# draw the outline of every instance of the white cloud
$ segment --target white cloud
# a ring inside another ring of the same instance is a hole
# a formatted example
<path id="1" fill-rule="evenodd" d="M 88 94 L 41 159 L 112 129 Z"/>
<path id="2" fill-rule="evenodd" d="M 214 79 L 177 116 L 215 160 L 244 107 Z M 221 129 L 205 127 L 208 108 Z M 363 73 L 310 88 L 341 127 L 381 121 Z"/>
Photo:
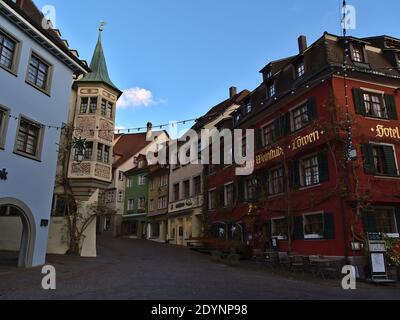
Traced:
<path id="1" fill-rule="evenodd" d="M 121 109 L 133 108 L 142 107 L 140 106 L 148 107 L 156 103 L 154 100 L 153 93 L 149 90 L 142 88 L 136 87 L 124 90 L 123 89 L 123 93 L 118 102 L 117 107 Z"/>

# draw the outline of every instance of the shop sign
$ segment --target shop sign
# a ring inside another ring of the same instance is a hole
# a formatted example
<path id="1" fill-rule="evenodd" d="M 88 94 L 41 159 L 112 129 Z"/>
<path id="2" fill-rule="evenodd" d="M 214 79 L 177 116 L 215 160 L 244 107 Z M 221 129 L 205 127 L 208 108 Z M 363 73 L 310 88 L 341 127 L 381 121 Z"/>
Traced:
<path id="1" fill-rule="evenodd" d="M 385 138 L 400 139 L 400 131 L 399 127 L 394 128 L 386 127 L 383 125 L 377 125 L 376 128 L 372 128 L 371 131 L 376 133 L 376 137 L 379 138 Z"/>
<path id="2" fill-rule="evenodd" d="M 320 136 L 324 133 L 322 132 L 320 133 L 319 131 L 315 131 L 305 136 L 302 136 L 297 138 L 293 141 L 291 146 L 290 146 L 293 151 L 300 149 L 308 145 L 318 141 L 320 140 Z"/>
<path id="3" fill-rule="evenodd" d="M 0 180 L 7 180 L 8 171 L 7 173 L 6 169 L 2 169 L 4 170 L 0 171 Z"/>
<path id="4" fill-rule="evenodd" d="M 256 165 L 261 165 L 278 158 L 284 155 L 284 151 L 281 147 L 277 147 L 277 148 L 272 149 L 265 152 L 257 156 L 256 157 Z"/>

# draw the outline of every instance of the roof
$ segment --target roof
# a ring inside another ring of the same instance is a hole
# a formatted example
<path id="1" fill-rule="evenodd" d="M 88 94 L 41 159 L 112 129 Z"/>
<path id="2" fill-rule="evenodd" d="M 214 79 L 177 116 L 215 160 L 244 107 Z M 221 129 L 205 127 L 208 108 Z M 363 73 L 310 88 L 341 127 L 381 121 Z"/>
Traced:
<path id="1" fill-rule="evenodd" d="M 81 79 L 77 82 L 101 82 L 106 84 L 116 90 L 121 94 L 121 92 L 111 80 L 109 76 L 107 65 L 102 44 L 101 37 L 102 29 L 99 29 L 99 35 L 98 40 L 93 55 L 90 65 L 91 72 L 88 73 Z"/>
<path id="2" fill-rule="evenodd" d="M 193 128 L 195 130 L 201 129 L 204 124 L 212 121 L 219 117 L 220 115 L 230 107 L 235 104 L 236 104 L 240 105 L 245 98 L 250 94 L 250 90 L 244 90 L 230 98 L 218 104 L 209 110 L 205 115 L 200 118 Z"/>
<path id="3" fill-rule="evenodd" d="M 151 143 L 146 140 L 146 133 L 139 133 L 137 134 L 128 134 L 120 136 L 117 142 L 114 147 L 114 153 L 121 156 L 113 165 L 114 168 L 117 168 L 123 164 L 139 152 L 145 147 Z"/>
<path id="4" fill-rule="evenodd" d="M 15 1 L 11 0 L 2 0 L 2 1 L 36 29 L 48 40 L 56 47 L 60 50 L 72 61 L 79 66 L 79 70 L 76 66 L 74 71 L 76 74 L 80 74 L 90 71 L 86 62 L 78 58 L 77 50 L 68 49 L 68 42 L 60 38 L 60 30 L 52 29 L 49 23 L 50 28 L 43 29 L 42 22 L 46 19 L 41 11 L 36 6 L 32 0 L 19 0 Z M 26 30 L 21 23 L 17 22 L 8 15 L 8 10 L 6 7 L 2 7 L 1 13 L 5 14 L 15 23 L 17 23 L 20 28 L 40 43 L 39 38 L 32 36 L 32 31 Z M 44 47 L 53 53 L 47 46 Z"/>

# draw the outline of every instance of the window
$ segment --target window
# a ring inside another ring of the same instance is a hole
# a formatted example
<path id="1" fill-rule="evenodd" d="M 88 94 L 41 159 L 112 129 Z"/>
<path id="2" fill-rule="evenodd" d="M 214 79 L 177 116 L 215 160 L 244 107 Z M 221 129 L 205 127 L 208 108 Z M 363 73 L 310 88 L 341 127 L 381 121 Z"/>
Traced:
<path id="1" fill-rule="evenodd" d="M 272 123 L 262 128 L 263 144 L 264 147 L 271 145 L 275 140 L 275 125 L 276 124 Z"/>
<path id="2" fill-rule="evenodd" d="M 50 74 L 50 65 L 36 55 L 32 53 L 28 69 L 27 82 L 43 90 L 48 91 Z"/>
<path id="3" fill-rule="evenodd" d="M 352 45 L 351 50 L 352 58 L 354 62 L 363 63 L 365 62 L 364 54 L 363 49 L 361 46 L 357 45 Z"/>
<path id="4" fill-rule="evenodd" d="M 391 237 L 399 237 L 400 229 L 399 231 L 400 221 L 400 210 L 392 208 L 376 208 L 371 212 L 367 212 L 365 219 L 366 228 L 367 232 L 377 232 L 385 234 Z"/>
<path id="5" fill-rule="evenodd" d="M 267 87 L 267 94 L 268 98 L 271 98 L 275 96 L 276 94 L 276 90 L 275 83 L 270 83 Z"/>
<path id="6" fill-rule="evenodd" d="M 151 211 L 155 211 L 156 209 L 155 204 L 155 200 L 153 199 L 150 200 L 149 210 Z"/>
<path id="7" fill-rule="evenodd" d="M 146 184 L 146 180 L 147 180 L 145 175 L 139 175 L 138 180 L 138 185 L 140 186 L 144 186 Z"/>
<path id="8" fill-rule="evenodd" d="M 175 184 L 173 188 L 174 196 L 174 201 L 179 201 L 180 199 L 180 186 L 179 184 Z"/>
<path id="9" fill-rule="evenodd" d="M 90 100 L 89 113 L 91 114 L 95 114 L 97 111 L 97 104 L 98 100 L 97 97 L 91 97 Z"/>
<path id="10" fill-rule="evenodd" d="M 114 118 L 113 117 L 113 107 L 114 107 L 113 103 L 109 102 L 108 100 L 107 102 L 107 117 L 110 119 Z"/>
<path id="11" fill-rule="evenodd" d="M 380 118 L 388 118 L 388 112 L 386 107 L 384 101 L 383 95 L 381 94 L 370 93 L 364 92 L 364 101 L 365 105 L 366 115 L 369 116 Z"/>
<path id="12" fill-rule="evenodd" d="M 107 100 L 103 99 L 102 98 L 101 107 L 101 115 L 104 117 L 106 117 L 107 113 Z"/>
<path id="13" fill-rule="evenodd" d="M 139 199 L 139 203 L 138 208 L 140 210 L 145 210 L 146 208 L 146 199 L 144 197 L 140 197 Z"/>
<path id="14" fill-rule="evenodd" d="M 86 114 L 88 109 L 88 105 L 89 99 L 88 97 L 83 97 L 81 98 L 80 109 L 80 113 L 82 114 Z"/>
<path id="15" fill-rule="evenodd" d="M 151 226 L 151 237 L 154 238 L 159 238 L 160 236 L 160 224 L 158 223 L 153 223 L 149 226 Z"/>
<path id="16" fill-rule="evenodd" d="M 319 169 L 318 156 L 311 156 L 313 157 L 306 158 L 302 160 L 302 177 L 303 181 L 302 185 L 307 187 L 310 186 L 315 185 L 320 183 L 320 176 Z"/>
<path id="17" fill-rule="evenodd" d="M 168 204 L 167 197 L 161 197 L 160 199 L 159 197 L 158 204 L 158 209 L 161 210 L 166 209 L 168 208 Z"/>
<path id="18" fill-rule="evenodd" d="M 154 191 L 155 189 L 155 180 L 153 179 L 152 178 L 149 182 L 149 187 L 150 191 Z"/>
<path id="19" fill-rule="evenodd" d="M 9 119 L 9 112 L 7 109 L 3 108 L 0 105 L 0 148 L 2 148 L 4 147 L 6 134 L 8 121 Z"/>
<path id="20" fill-rule="evenodd" d="M 102 144 L 98 144 L 97 155 L 97 161 L 102 162 L 108 164 L 109 164 L 110 158 L 110 147 L 106 146 Z"/>
<path id="21" fill-rule="evenodd" d="M 301 129 L 307 126 L 310 122 L 308 105 L 304 104 L 298 108 L 293 111 L 292 111 L 293 131 L 296 131 Z"/>
<path id="22" fill-rule="evenodd" d="M 234 200 L 234 183 L 225 186 L 225 202 L 224 206 L 226 207 L 230 207 L 233 206 Z"/>
<path id="23" fill-rule="evenodd" d="M 160 176 L 160 187 L 163 187 L 168 186 L 168 179 L 169 179 L 168 175 L 162 175 L 164 176 Z"/>
<path id="24" fill-rule="evenodd" d="M 115 191 L 108 191 L 106 195 L 106 199 L 107 203 L 113 203 L 115 200 Z"/>
<path id="25" fill-rule="evenodd" d="M 186 199 L 190 197 L 190 181 L 188 180 L 183 182 L 184 192 L 184 198 Z"/>
<path id="26" fill-rule="evenodd" d="M 127 210 L 129 211 L 133 211 L 134 209 L 134 199 L 129 199 L 128 201 Z"/>
<path id="27" fill-rule="evenodd" d="M 121 203 L 122 202 L 124 201 L 124 192 L 121 190 L 119 190 L 118 193 L 118 199 L 117 201 Z"/>
<path id="28" fill-rule="evenodd" d="M 210 190 L 208 194 L 208 206 L 209 210 L 214 210 L 216 207 L 216 190 L 214 189 L 215 190 Z"/>
<path id="29" fill-rule="evenodd" d="M 305 73 L 305 66 L 303 62 L 301 63 L 300 63 L 295 66 L 296 78 L 297 79 L 302 77 Z"/>
<path id="30" fill-rule="evenodd" d="M 250 102 L 248 103 L 244 106 L 244 110 L 245 114 L 247 114 L 251 113 L 251 112 L 253 109 L 252 105 Z"/>
<path id="31" fill-rule="evenodd" d="M 121 171 L 118 172 L 119 181 L 123 181 L 124 179 L 124 173 Z"/>
<path id="32" fill-rule="evenodd" d="M 276 195 L 280 194 L 284 192 L 284 172 L 282 167 L 276 169 L 274 169 L 269 172 L 269 194 L 272 195 Z"/>
<path id="33" fill-rule="evenodd" d="M 196 196 L 201 194 L 202 193 L 201 186 L 201 177 L 199 176 L 194 178 L 194 195 Z"/>
<path id="34" fill-rule="evenodd" d="M 364 165 L 366 173 L 374 174 L 379 175 L 394 176 L 398 176 L 398 170 L 396 161 L 395 150 L 393 146 L 389 145 L 370 144 L 362 145 L 364 160 Z"/>
<path id="35" fill-rule="evenodd" d="M 85 148 L 84 151 L 84 161 L 90 161 L 92 160 L 93 152 L 93 142 L 86 142 Z M 79 152 L 76 148 L 75 150 L 74 161 L 78 161 L 78 152 Z"/>
<path id="36" fill-rule="evenodd" d="M 324 237 L 324 221 L 323 214 L 311 214 L 313 215 L 308 215 L 304 216 L 304 238 L 307 239 L 320 239 Z"/>
<path id="37" fill-rule="evenodd" d="M 145 162 L 144 160 L 139 160 L 138 164 L 138 168 L 140 169 L 144 168 L 146 163 Z"/>
<path id="38" fill-rule="evenodd" d="M 0 31 L 0 66 L 1 66 L 9 70 L 13 69 L 14 62 L 16 54 L 17 46 L 18 42 L 13 39 L 7 35 L 1 30 Z"/>
<path id="39" fill-rule="evenodd" d="M 38 159 L 40 155 L 41 150 L 41 142 L 44 128 L 40 125 L 23 118 L 20 119 L 15 151 L 15 152 L 24 155 Z"/>
<path id="40" fill-rule="evenodd" d="M 248 179 L 245 183 L 245 199 L 248 201 L 252 201 L 257 199 L 257 184 L 256 179 Z"/>
<path id="41" fill-rule="evenodd" d="M 131 178 L 127 178 L 127 188 L 132 188 L 133 186 L 133 179 Z"/>
<path id="42" fill-rule="evenodd" d="M 273 75 L 272 70 L 268 70 L 265 75 L 266 77 L 266 79 L 268 79 L 272 78 Z"/>
<path id="43" fill-rule="evenodd" d="M 273 219 L 271 224 L 272 232 L 272 237 L 274 237 L 278 238 L 282 240 L 286 240 L 288 237 L 288 220 L 285 218 L 282 218 L 278 219 Z"/>

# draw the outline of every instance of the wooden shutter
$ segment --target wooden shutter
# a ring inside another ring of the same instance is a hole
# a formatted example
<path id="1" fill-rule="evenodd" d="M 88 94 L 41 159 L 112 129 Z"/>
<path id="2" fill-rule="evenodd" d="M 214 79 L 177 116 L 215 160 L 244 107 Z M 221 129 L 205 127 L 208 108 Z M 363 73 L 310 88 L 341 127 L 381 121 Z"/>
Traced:
<path id="1" fill-rule="evenodd" d="M 270 220 L 268 220 L 266 224 L 266 236 L 267 240 L 271 239 L 272 237 L 272 221 Z"/>
<path id="2" fill-rule="evenodd" d="M 373 217 L 374 212 L 372 211 L 367 211 L 363 213 L 363 216 L 364 230 L 366 234 L 376 232 L 377 229 L 376 228 Z"/>
<path id="3" fill-rule="evenodd" d="M 259 151 L 260 150 L 263 148 L 263 129 L 261 128 L 256 130 L 256 147 Z"/>
<path id="4" fill-rule="evenodd" d="M 396 105 L 395 99 L 393 95 L 385 94 L 384 96 L 386 108 L 388 113 L 389 119 L 394 120 L 398 120 L 397 106 Z"/>
<path id="5" fill-rule="evenodd" d="M 383 146 L 384 153 L 385 157 L 385 164 L 387 172 L 387 174 L 393 176 L 397 176 L 398 174 L 398 172 L 396 162 L 395 155 L 393 147 L 389 146 Z"/>
<path id="6" fill-rule="evenodd" d="M 368 144 L 362 144 L 361 147 L 363 155 L 365 173 L 370 174 L 375 174 L 376 171 L 374 162 L 373 149 L 372 145 Z"/>
<path id="7" fill-rule="evenodd" d="M 319 178 L 320 182 L 324 182 L 329 181 L 329 166 L 327 154 L 324 152 L 323 152 L 318 155 L 319 174 Z"/>
<path id="8" fill-rule="evenodd" d="M 284 129 L 283 126 L 284 124 L 282 120 L 282 116 L 274 121 L 274 139 L 275 141 L 279 139 L 283 134 Z"/>
<path id="9" fill-rule="evenodd" d="M 316 119 L 317 113 L 317 108 L 316 99 L 317 98 L 313 97 L 308 101 L 308 114 L 309 120 L 310 122 Z"/>
<path id="10" fill-rule="evenodd" d="M 243 178 L 240 178 L 237 182 L 237 189 L 238 199 L 239 203 L 243 203 L 244 201 L 245 196 L 244 191 L 244 182 Z"/>
<path id="11" fill-rule="evenodd" d="M 335 239 L 335 232 L 334 221 L 334 217 L 333 213 L 324 213 L 324 238 L 327 239 Z"/>
<path id="12" fill-rule="evenodd" d="M 296 160 L 292 163 L 292 164 L 290 172 L 291 172 L 290 183 L 291 183 L 291 187 L 295 189 L 299 187 L 300 185 L 300 161 Z"/>
<path id="13" fill-rule="evenodd" d="M 395 216 L 397 224 L 397 232 L 400 233 L 400 207 L 397 207 L 395 210 Z"/>
<path id="14" fill-rule="evenodd" d="M 355 108 L 356 113 L 362 115 L 366 115 L 365 101 L 364 98 L 364 91 L 361 89 L 357 88 L 353 88 L 353 93 Z"/>
<path id="15" fill-rule="evenodd" d="M 297 216 L 292 219 L 294 219 L 293 222 L 294 222 L 293 227 L 293 240 L 304 240 L 304 229 L 303 216 Z"/>
<path id="16" fill-rule="evenodd" d="M 291 134 L 291 113 L 289 112 L 282 117 L 283 127 L 283 134 L 281 135 L 287 135 Z"/>

